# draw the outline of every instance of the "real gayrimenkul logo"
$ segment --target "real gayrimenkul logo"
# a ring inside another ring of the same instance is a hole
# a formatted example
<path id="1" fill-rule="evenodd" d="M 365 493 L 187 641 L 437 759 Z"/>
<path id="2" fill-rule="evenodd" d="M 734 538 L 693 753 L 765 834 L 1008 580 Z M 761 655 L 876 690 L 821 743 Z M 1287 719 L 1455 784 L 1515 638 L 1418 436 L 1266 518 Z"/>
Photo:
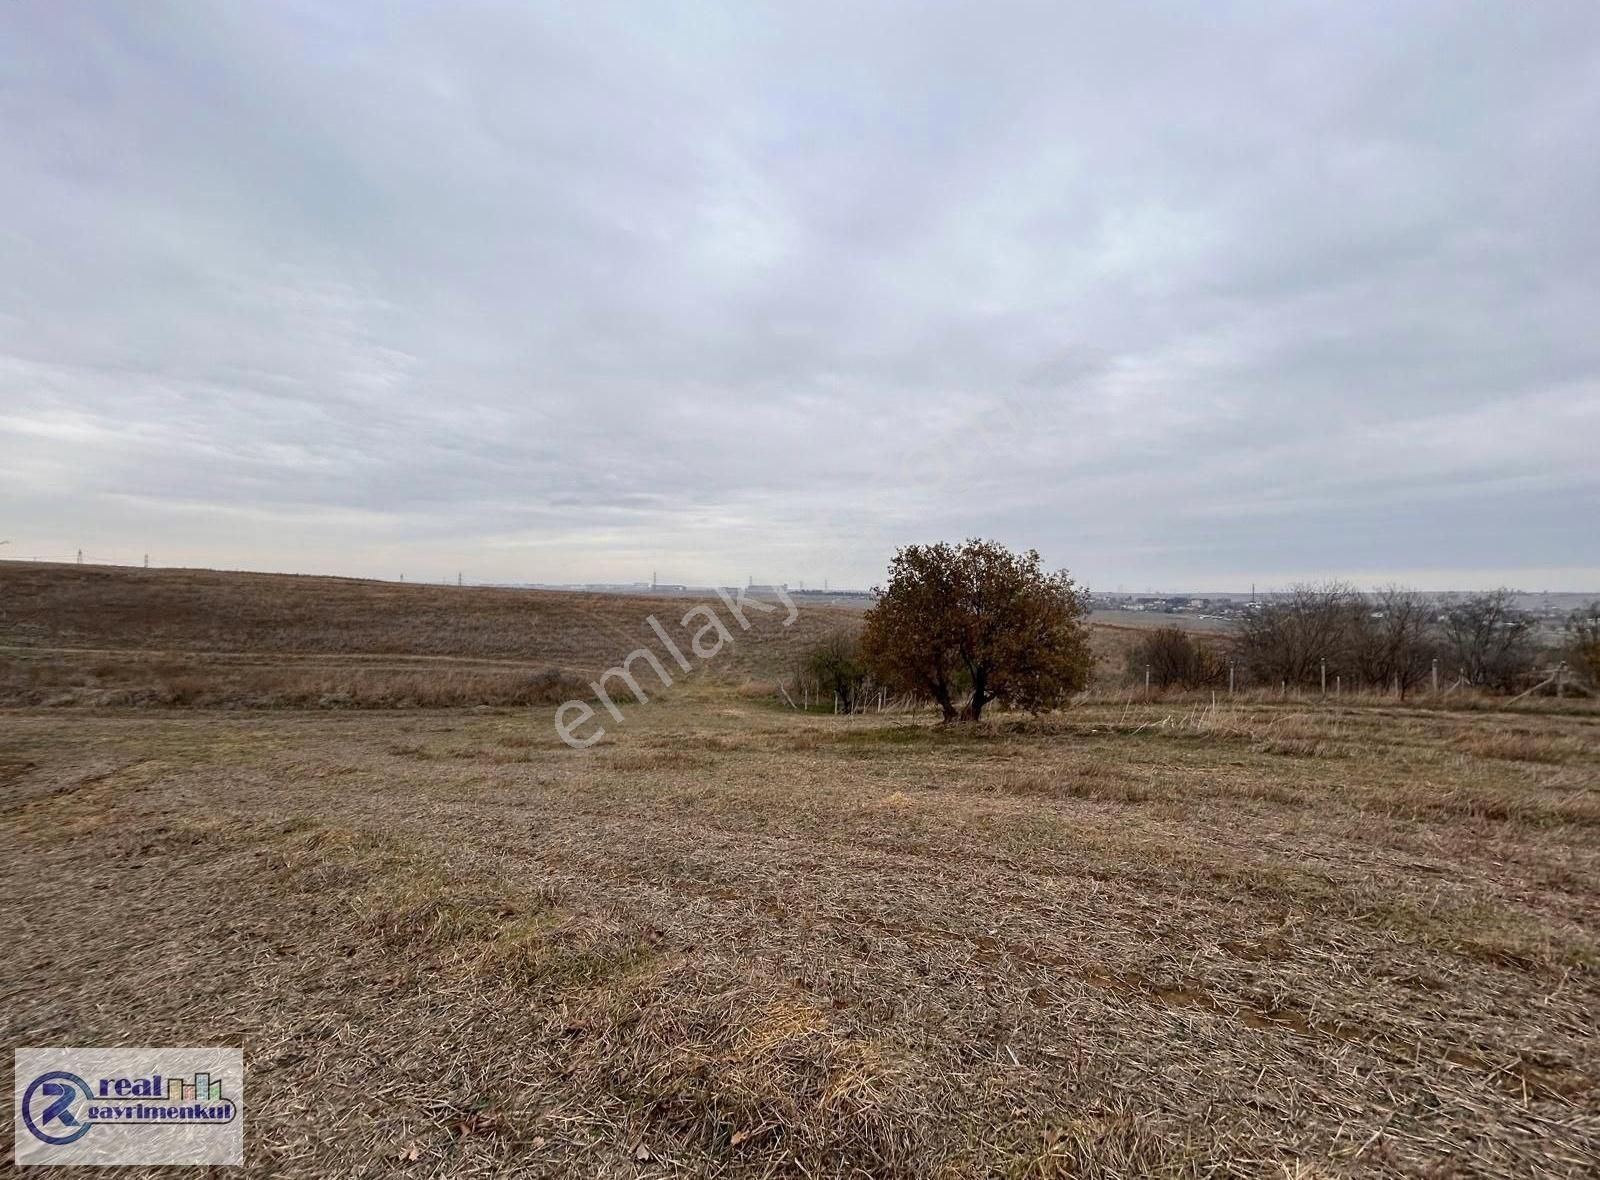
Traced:
<path id="1" fill-rule="evenodd" d="M 23 1048 L 14 1053 L 14 1158 L 17 1165 L 200 1164 L 238 1165 L 243 1163 L 243 1052 L 236 1048 Z"/>
<path id="2" fill-rule="evenodd" d="M 649 646 L 642 646 L 629 653 L 619 664 L 606 670 L 597 680 L 589 683 L 595 697 L 617 724 L 624 722 L 624 715 L 607 688 L 616 680 L 625 685 L 637 703 L 648 703 L 649 697 L 632 670 L 635 660 L 644 660 L 664 689 L 674 684 L 666 665 Z M 734 634 L 709 604 L 698 604 L 689 609 L 679 621 L 690 652 L 702 661 L 709 661 L 734 641 Z M 780 624 L 787 629 L 800 614 L 785 586 L 740 588 L 736 598 L 723 588 L 715 590 L 738 628 L 747 632 L 752 625 L 747 611 L 770 615 L 778 610 L 777 605 L 749 595 L 751 590 L 769 591 L 781 601 L 788 614 Z M 555 731 L 565 743 L 579 750 L 589 747 L 603 739 L 607 730 L 599 725 L 584 738 L 575 732 L 596 716 L 595 709 L 586 701 L 574 699 L 563 702 L 554 712 Z M 645 620 L 684 675 L 693 671 L 695 666 L 653 613 Z"/>

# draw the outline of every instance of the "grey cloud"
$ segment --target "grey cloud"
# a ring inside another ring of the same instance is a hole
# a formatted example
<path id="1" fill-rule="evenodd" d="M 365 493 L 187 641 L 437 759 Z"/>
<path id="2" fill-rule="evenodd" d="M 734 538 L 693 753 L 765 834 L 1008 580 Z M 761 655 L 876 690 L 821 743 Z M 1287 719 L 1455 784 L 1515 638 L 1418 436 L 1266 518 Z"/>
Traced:
<path id="1" fill-rule="evenodd" d="M 223 9 L 12 4 L 0 11 L 0 401 L 1 484 L 19 549 L 385 575 L 434 566 L 494 579 L 640 578 L 872 582 L 895 543 L 981 532 L 1038 548 L 1099 584 L 1214 586 L 1316 573 L 1600 585 L 1593 443 L 1600 421 L 1600 152 L 1600 14 L 1578 1 L 1538 5 L 1078 6 L 535 7 L 299 4 Z"/>

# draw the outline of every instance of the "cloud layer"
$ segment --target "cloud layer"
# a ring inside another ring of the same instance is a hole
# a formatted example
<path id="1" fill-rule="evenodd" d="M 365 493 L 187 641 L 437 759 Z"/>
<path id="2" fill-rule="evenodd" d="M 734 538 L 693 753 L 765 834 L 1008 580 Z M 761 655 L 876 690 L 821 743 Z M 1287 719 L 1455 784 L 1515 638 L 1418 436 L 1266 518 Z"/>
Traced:
<path id="1" fill-rule="evenodd" d="M 322 4 L 66 6 L 25 0 L 0 10 L 0 527 L 15 552 L 395 576 L 554 581 L 632 579 L 872 583 L 896 543 L 983 534 L 1035 548 L 1101 587 L 1229 588 L 1327 574 L 1445 586 L 1491 580 L 1572 590 L 1600 587 L 1600 150 L 1600 10 L 1586 0 L 1535 5 L 1150 5 L 1130 14 L 1095 6 L 442 6 Z"/>

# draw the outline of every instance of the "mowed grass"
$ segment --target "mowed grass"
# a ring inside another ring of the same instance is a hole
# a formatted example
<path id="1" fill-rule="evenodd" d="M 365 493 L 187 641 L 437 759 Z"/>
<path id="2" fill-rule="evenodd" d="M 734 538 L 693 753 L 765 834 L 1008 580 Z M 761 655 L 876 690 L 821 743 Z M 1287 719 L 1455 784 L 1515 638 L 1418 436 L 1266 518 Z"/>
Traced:
<path id="1" fill-rule="evenodd" d="M 265 1174 L 864 1176 L 1591 1176 L 1600 1162 L 1600 718 L 1591 712 L 1503 713 L 1370 704 L 1092 702 L 1059 714 L 946 729 L 906 716 L 806 717 L 702 679 L 628 712 L 603 745 L 577 752 L 557 741 L 548 709 L 390 713 L 37 710 L 4 714 L 0 774 L 7 853 L 0 902 L 15 938 L 0 970 L 12 1043 L 243 1043 L 249 1073 L 248 1163 Z"/>

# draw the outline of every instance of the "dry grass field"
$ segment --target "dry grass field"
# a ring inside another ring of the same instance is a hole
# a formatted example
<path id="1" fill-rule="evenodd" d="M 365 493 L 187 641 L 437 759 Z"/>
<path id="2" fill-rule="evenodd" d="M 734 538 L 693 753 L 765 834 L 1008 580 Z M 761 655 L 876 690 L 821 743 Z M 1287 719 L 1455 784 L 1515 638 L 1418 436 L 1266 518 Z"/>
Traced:
<path id="1" fill-rule="evenodd" d="M 557 740 L 549 706 L 391 709 L 129 708 L 80 684 L 61 708 L 19 701 L 0 711 L 1 906 L 11 938 L 0 971 L 6 1040 L 23 1044 L 243 1044 L 248 1072 L 248 1169 L 266 1175 L 1270 1177 L 1600 1175 L 1600 712 L 1586 704 L 1450 709 L 1353 701 L 1141 702 L 1106 692 L 1060 714 L 941 729 L 924 717 L 798 715 L 756 686 L 787 658 L 792 632 L 752 633 L 726 672 L 686 679 L 583 752 Z M 593 670 L 641 643 L 636 600 L 548 602 L 523 647 L 508 647 L 536 597 L 454 589 L 456 612 L 406 598 L 411 630 L 338 605 L 341 583 L 318 583 L 332 619 L 319 639 L 280 593 L 262 594 L 253 614 L 177 621 L 207 575 L 168 575 L 163 600 L 112 618 L 91 599 L 138 600 L 128 589 L 89 588 L 74 615 L 46 579 L 19 595 L 13 567 L 4 572 L 8 680 L 51 650 L 77 676 L 85 649 L 181 653 L 209 677 L 243 654 L 318 659 L 333 678 L 385 651 L 423 681 L 476 660 Z"/>
<path id="2" fill-rule="evenodd" d="M 193 570 L 152 570 L 0 561 L 0 705 L 271 708 L 391 708 L 554 703 L 584 693 L 584 683 L 643 643 L 659 644 L 646 619 L 654 614 L 671 632 L 697 599 L 410 584 L 355 579 Z M 700 671 L 710 679 L 771 685 L 791 670 L 797 653 L 828 631 L 859 627 L 859 609 L 800 602 L 801 615 L 787 628 L 783 616 L 751 613 L 752 633 Z M 1127 652 L 1150 622 L 1128 615 L 1135 621 L 1095 625 L 1096 668 L 1106 679 L 1122 676 Z M 727 609 L 713 597 L 707 603 L 723 615 Z"/>
<path id="3" fill-rule="evenodd" d="M 0 562 L 0 703 L 50 705 L 370 708 L 552 703 L 583 693 L 584 682 L 644 643 L 657 644 L 646 618 L 654 614 L 671 633 L 695 599 L 391 583 L 353 579 L 187 570 L 157 570 Z M 777 678 L 803 647 L 831 628 L 859 625 L 859 611 L 808 605 L 788 628 L 781 625 L 786 612 L 749 613 L 753 629 L 704 668 L 705 674 L 730 682 Z M 708 604 L 725 616 L 726 608 L 714 597 Z"/>

